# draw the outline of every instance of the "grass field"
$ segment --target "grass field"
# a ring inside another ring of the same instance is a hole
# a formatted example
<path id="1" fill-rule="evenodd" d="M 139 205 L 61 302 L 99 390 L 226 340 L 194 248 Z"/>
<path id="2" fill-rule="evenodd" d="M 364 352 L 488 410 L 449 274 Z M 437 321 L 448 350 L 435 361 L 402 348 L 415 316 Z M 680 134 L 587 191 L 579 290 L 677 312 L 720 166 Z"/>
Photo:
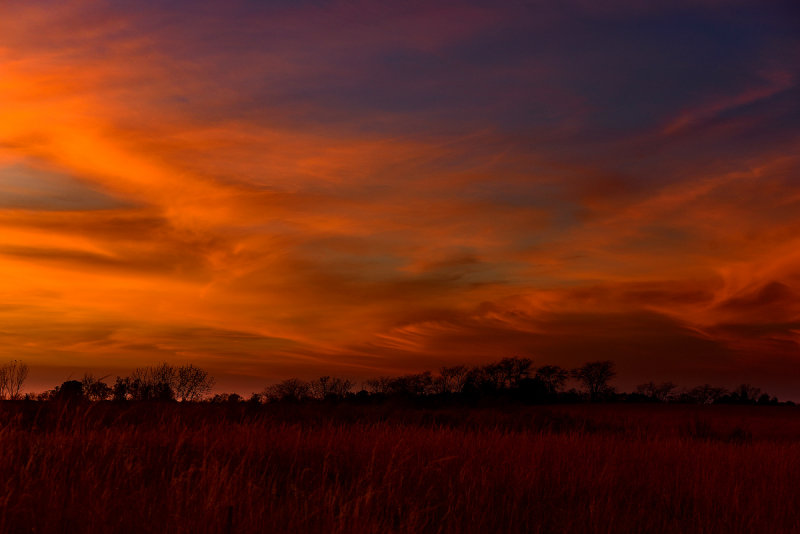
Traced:
<path id="1" fill-rule="evenodd" d="M 172 533 L 295 532 L 448 532 L 767 533 L 800 532 L 800 409 L 793 407 L 626 405 L 412 409 L 399 406 L 235 406 L 101 403 L 73 406 L 45 403 L 7 402 L 0 404 L 0 532 L 168 532 Z"/>

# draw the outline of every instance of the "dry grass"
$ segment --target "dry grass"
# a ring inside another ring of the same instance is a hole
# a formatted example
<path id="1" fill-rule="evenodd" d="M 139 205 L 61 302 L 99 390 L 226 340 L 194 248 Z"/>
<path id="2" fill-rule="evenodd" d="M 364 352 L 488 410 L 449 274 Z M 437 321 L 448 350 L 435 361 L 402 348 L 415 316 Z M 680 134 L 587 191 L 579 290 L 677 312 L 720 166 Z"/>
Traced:
<path id="1" fill-rule="evenodd" d="M 497 410 L 403 411 L 340 407 L 319 416 L 305 407 L 289 412 L 213 406 L 117 406 L 110 404 L 76 407 L 6 402 L 0 411 L 0 532 L 168 532 L 172 533 L 289 532 L 514 532 L 703 533 L 800 532 L 800 434 L 788 435 L 782 428 L 797 428 L 800 410 L 778 407 L 708 409 L 677 407 L 576 406 L 556 409 L 521 409 L 509 414 Z"/>

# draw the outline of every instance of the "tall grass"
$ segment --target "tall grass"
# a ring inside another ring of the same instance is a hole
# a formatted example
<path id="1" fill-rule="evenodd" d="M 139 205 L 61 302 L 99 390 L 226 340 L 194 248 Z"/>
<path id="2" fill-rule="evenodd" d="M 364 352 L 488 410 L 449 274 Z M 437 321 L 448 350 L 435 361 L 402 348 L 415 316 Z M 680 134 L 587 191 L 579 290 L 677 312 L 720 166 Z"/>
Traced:
<path id="1" fill-rule="evenodd" d="M 488 411 L 474 419 L 451 413 L 442 422 L 405 413 L 352 419 L 345 408 L 328 418 L 294 418 L 285 414 L 198 406 L 67 406 L 8 404 L 0 412 L 0 532 L 159 532 L 184 533 L 267 532 L 277 533 L 320 532 L 342 533 L 369 532 L 605 532 L 609 533 L 680 532 L 715 533 L 800 532 L 800 439 L 767 439 L 750 428 L 760 415 L 733 416 L 748 439 L 738 439 L 726 430 L 715 430 L 715 413 L 660 414 L 666 424 L 655 431 L 644 423 L 654 419 L 628 415 L 621 426 L 611 424 L 610 412 L 574 407 L 566 411 L 522 411 L 514 416 L 529 421 L 528 427 L 505 424 L 503 413 Z M 778 420 L 794 423 L 798 413 L 785 411 Z"/>

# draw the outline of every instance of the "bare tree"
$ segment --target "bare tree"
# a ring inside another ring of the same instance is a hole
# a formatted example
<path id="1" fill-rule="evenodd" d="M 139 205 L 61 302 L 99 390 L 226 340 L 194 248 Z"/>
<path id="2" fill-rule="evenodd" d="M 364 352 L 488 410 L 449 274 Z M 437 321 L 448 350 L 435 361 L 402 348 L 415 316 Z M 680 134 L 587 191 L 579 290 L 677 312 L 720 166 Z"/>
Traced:
<path id="1" fill-rule="evenodd" d="M 164 384 L 169 386 L 174 392 L 177 386 L 178 378 L 178 373 L 175 367 L 165 362 L 163 363 L 149 368 L 152 379 L 155 384 Z"/>
<path id="2" fill-rule="evenodd" d="M 591 400 L 596 400 L 603 394 L 612 390 L 608 383 L 616 374 L 613 361 L 596 361 L 584 364 L 583 366 L 572 371 L 572 375 L 583 384 L 590 396 Z"/>
<path id="3" fill-rule="evenodd" d="M 90 400 L 99 401 L 104 401 L 109 399 L 113 395 L 113 391 L 111 387 L 106 383 L 102 381 L 97 381 L 90 385 L 88 389 L 86 390 L 86 394 Z"/>
<path id="4" fill-rule="evenodd" d="M 351 391 L 353 384 L 351 381 L 335 377 L 323 376 L 309 383 L 311 395 L 315 398 L 319 399 L 334 398 L 343 398 Z"/>
<path id="5" fill-rule="evenodd" d="M 440 376 L 435 380 L 436 388 L 439 393 L 454 393 L 462 391 L 468 374 L 468 368 L 462 364 L 457 366 L 443 367 L 439 370 Z"/>
<path id="6" fill-rule="evenodd" d="M 433 393 L 433 377 L 430 371 L 426 371 L 421 373 L 409 374 L 393 378 L 388 385 L 388 393 L 398 395 L 415 395 L 419 396 Z"/>
<path id="7" fill-rule="evenodd" d="M 131 393 L 131 381 L 130 377 L 124 377 L 117 376 L 114 384 L 112 387 L 112 399 L 115 401 L 125 401 Z"/>
<path id="8" fill-rule="evenodd" d="M 393 377 L 382 376 L 380 377 L 366 380 L 363 385 L 365 390 L 372 394 L 388 394 L 391 389 L 391 385 L 394 380 Z"/>
<path id="9" fill-rule="evenodd" d="M 0 398 L 14 400 L 21 398 L 21 393 L 22 387 L 28 375 L 29 369 L 25 363 L 17 360 L 13 360 L 0 367 Z"/>
<path id="10" fill-rule="evenodd" d="M 84 395 L 90 400 L 97 401 L 104 401 L 111 397 L 113 391 L 111 387 L 103 381 L 108 376 L 97 379 L 90 373 L 85 373 L 81 381 Z"/>
<path id="11" fill-rule="evenodd" d="M 181 366 L 177 369 L 176 378 L 174 389 L 177 396 L 181 401 L 195 401 L 199 400 L 212 389 L 215 382 L 214 378 L 210 376 L 208 372 L 193 365 L 190 364 Z"/>
<path id="12" fill-rule="evenodd" d="M 0 369 L 0 399 L 5 400 L 7 397 L 6 392 L 8 387 L 9 381 L 9 375 L 8 364 L 4 364 Z"/>
<path id="13" fill-rule="evenodd" d="M 568 371 L 559 366 L 551 365 L 546 365 L 537 369 L 535 378 L 541 382 L 548 394 L 554 394 L 559 392 L 566 382 L 569 375 Z"/>
<path id="14" fill-rule="evenodd" d="M 497 362 L 486 365 L 482 367 L 483 383 L 488 386 L 496 390 L 511 389 L 518 387 L 521 381 L 529 377 L 530 371 L 533 363 L 531 359 L 513 357 L 511 358 L 505 358 Z"/>
<path id="15" fill-rule="evenodd" d="M 165 362 L 156 366 L 140 368 L 136 368 L 127 379 L 127 394 L 134 400 L 174 400 L 175 394 L 175 388 L 177 384 L 177 370 Z"/>
<path id="16" fill-rule="evenodd" d="M 308 398 L 310 391 L 310 387 L 309 383 L 296 378 L 291 378 L 266 388 L 263 394 L 268 399 L 272 401 L 300 401 Z"/>
<path id="17" fill-rule="evenodd" d="M 85 373 L 80 381 L 82 384 L 82 390 L 85 391 L 93 384 L 100 380 L 95 378 L 92 373 Z"/>
<path id="18" fill-rule="evenodd" d="M 510 388 L 518 387 L 522 381 L 530 377 L 531 368 L 533 363 L 531 359 L 527 358 L 512 357 L 503 359 L 497 364 L 502 371 L 503 377 L 503 387 Z"/>

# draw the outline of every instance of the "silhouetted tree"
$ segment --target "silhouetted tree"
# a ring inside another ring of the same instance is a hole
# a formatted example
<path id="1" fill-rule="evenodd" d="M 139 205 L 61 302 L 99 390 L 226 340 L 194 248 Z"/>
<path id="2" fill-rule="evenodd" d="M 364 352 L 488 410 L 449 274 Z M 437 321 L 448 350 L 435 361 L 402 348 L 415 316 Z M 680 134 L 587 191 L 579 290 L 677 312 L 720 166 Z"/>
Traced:
<path id="1" fill-rule="evenodd" d="M 496 384 L 487 370 L 487 366 L 477 366 L 468 369 L 463 382 L 462 391 L 470 396 L 474 396 L 484 394 L 491 394 L 496 392 Z"/>
<path id="2" fill-rule="evenodd" d="M 532 359 L 526 358 L 512 357 L 514 358 L 505 358 L 496 364 L 502 372 L 502 378 L 501 387 L 509 389 L 519 387 L 521 381 L 529 378 L 532 368 Z"/>
<path id="3" fill-rule="evenodd" d="M 176 396 L 182 401 L 194 401 L 199 400 L 212 389 L 215 380 L 206 371 L 190 364 L 176 367 L 163 363 L 156 366 L 137 368 L 127 377 L 117 377 L 111 392 L 113 399 L 119 401 L 127 399 L 141 401 L 148 401 L 155 400 L 166 401 L 175 400 Z"/>
<path id="4" fill-rule="evenodd" d="M 394 378 L 389 384 L 388 391 L 389 394 L 398 395 L 419 396 L 433 393 L 433 378 L 431 372 L 427 371 L 422 373 L 410 374 Z"/>
<path id="5" fill-rule="evenodd" d="M 56 400 L 69 401 L 79 400 L 84 398 L 84 393 L 82 381 L 70 380 L 65 382 L 55 388 L 55 393 L 54 397 Z"/>
<path id="6" fill-rule="evenodd" d="M 383 376 L 367 380 L 364 383 L 364 389 L 372 394 L 388 394 L 390 391 L 391 385 L 394 379 L 393 377 Z"/>
<path id="7" fill-rule="evenodd" d="M 214 403 L 226 403 L 235 404 L 241 402 L 242 398 L 239 394 L 235 393 L 219 393 L 212 396 L 209 400 L 209 402 Z"/>
<path id="8" fill-rule="evenodd" d="M 117 376 L 115 382 L 114 386 L 112 388 L 112 399 L 115 401 L 124 401 L 128 399 L 130 388 L 130 383 L 131 381 L 129 377 L 124 377 Z"/>
<path id="9" fill-rule="evenodd" d="M 486 365 L 482 368 L 482 389 L 487 390 L 493 390 L 497 391 L 507 389 L 512 389 L 518 387 L 521 380 L 528 378 L 532 364 L 532 360 L 525 358 L 505 358 L 497 362 Z"/>
<path id="10" fill-rule="evenodd" d="M 589 362 L 578 368 L 572 371 L 573 377 L 582 383 L 588 392 L 591 400 L 597 400 L 601 395 L 614 391 L 607 383 L 616 375 L 614 363 L 610 361 L 596 361 L 594 362 Z"/>
<path id="11" fill-rule="evenodd" d="M 106 400 L 112 396 L 113 392 L 112 388 L 100 379 L 95 379 L 91 373 L 85 373 L 81 381 L 83 388 L 84 395 L 90 400 L 95 401 L 101 401 Z"/>
<path id="12" fill-rule="evenodd" d="M 522 382 L 530 378 L 532 360 L 525 358 L 515 358 L 506 358 L 499 361 L 482 366 L 469 369 L 463 379 L 462 391 L 472 396 L 476 395 L 494 395 L 502 391 L 519 388 Z"/>
<path id="13" fill-rule="evenodd" d="M 553 395 L 557 393 L 562 389 L 568 378 L 569 374 L 567 370 L 555 365 L 546 365 L 537 369 L 535 377 L 537 379 L 542 383 L 547 393 Z"/>
<path id="14" fill-rule="evenodd" d="M 439 377 L 435 378 L 434 385 L 436 392 L 441 393 L 457 393 L 462 392 L 468 372 L 468 368 L 462 365 L 447 367 L 441 367 L 439 371 Z"/>
<path id="15" fill-rule="evenodd" d="M 353 386 L 351 381 L 335 377 L 324 376 L 312 381 L 309 384 L 311 396 L 317 399 L 340 399 L 345 397 L 351 390 Z"/>
<path id="16" fill-rule="evenodd" d="M 15 400 L 21 398 L 21 389 L 28 375 L 29 369 L 27 365 L 22 362 L 17 360 L 13 360 L 0 367 L 0 398 Z"/>
<path id="17" fill-rule="evenodd" d="M 148 381 L 147 381 L 140 376 L 133 376 L 128 377 L 127 390 L 129 398 L 135 401 L 144 401 L 153 400 L 155 396 L 153 389 L 153 385 Z"/>
<path id="18" fill-rule="evenodd" d="M 99 380 L 94 377 L 93 374 L 89 373 L 84 373 L 84 375 L 81 380 L 82 386 L 83 386 L 83 390 L 86 391 L 91 385 Z"/>
<path id="19" fill-rule="evenodd" d="M 286 401 L 297 402 L 305 399 L 309 397 L 310 389 L 309 383 L 296 378 L 291 378 L 266 388 L 263 394 L 269 401 Z"/>
<path id="20" fill-rule="evenodd" d="M 174 400 L 175 396 L 175 391 L 178 379 L 178 374 L 176 368 L 165 362 L 164 363 L 148 368 L 147 369 L 151 382 L 153 400 Z"/>
<path id="21" fill-rule="evenodd" d="M 128 394 L 132 400 L 147 401 L 169 401 L 175 399 L 175 389 L 178 379 L 178 374 L 175 368 L 166 363 L 154 366 L 135 369 L 129 378 L 128 387 Z"/>
<path id="22" fill-rule="evenodd" d="M 178 398 L 182 401 L 195 401 L 199 400 L 212 389 L 215 382 L 214 378 L 206 371 L 189 364 L 179 367 L 174 375 L 174 390 Z"/>
<path id="23" fill-rule="evenodd" d="M 86 394 L 91 400 L 98 401 L 104 401 L 110 398 L 113 392 L 110 386 L 104 382 L 98 381 L 89 386 L 86 390 Z"/>

